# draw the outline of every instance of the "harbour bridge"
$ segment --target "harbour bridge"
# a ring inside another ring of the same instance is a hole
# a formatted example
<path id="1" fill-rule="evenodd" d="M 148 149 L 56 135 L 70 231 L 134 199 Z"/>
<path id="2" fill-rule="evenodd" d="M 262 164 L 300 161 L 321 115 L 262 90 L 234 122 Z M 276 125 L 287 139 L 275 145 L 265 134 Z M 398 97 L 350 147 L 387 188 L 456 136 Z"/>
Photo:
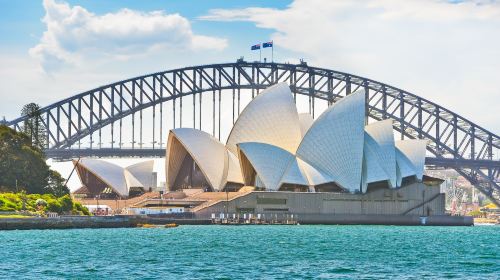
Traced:
<path id="1" fill-rule="evenodd" d="M 247 62 L 241 59 L 234 63 L 215 64 L 188 67 L 149 74 L 109 84 L 78 94 L 40 109 L 40 119 L 47 137 L 45 153 L 48 157 L 63 160 L 79 157 L 164 157 L 168 129 L 180 127 L 191 127 L 211 132 L 214 137 L 221 139 L 221 132 L 235 121 L 244 105 L 262 90 L 278 82 L 285 82 L 289 84 L 297 104 L 305 105 L 313 117 L 317 116 L 321 106 L 325 108 L 353 92 L 363 90 L 366 96 L 366 121 L 392 119 L 394 129 L 402 139 L 411 138 L 424 138 L 429 140 L 426 162 L 428 168 L 454 169 L 500 207 L 500 137 L 463 117 L 424 98 L 387 84 L 347 73 L 309 66 L 303 60 L 300 64 Z M 11 121 L 2 121 L 7 125 L 20 131 L 28 117 L 24 116 Z"/>

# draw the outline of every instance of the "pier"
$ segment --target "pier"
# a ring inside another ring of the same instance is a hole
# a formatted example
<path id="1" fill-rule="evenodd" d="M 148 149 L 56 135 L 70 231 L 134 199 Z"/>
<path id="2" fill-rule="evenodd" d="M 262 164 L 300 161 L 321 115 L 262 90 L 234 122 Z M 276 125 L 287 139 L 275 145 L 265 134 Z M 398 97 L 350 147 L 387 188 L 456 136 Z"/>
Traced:
<path id="1" fill-rule="evenodd" d="M 211 218 L 211 223 L 221 225 L 298 225 L 297 215 L 291 214 L 266 214 L 250 214 L 252 213 L 246 214 L 233 213 L 228 214 L 220 213 L 218 217 L 215 213 L 212 213 Z"/>

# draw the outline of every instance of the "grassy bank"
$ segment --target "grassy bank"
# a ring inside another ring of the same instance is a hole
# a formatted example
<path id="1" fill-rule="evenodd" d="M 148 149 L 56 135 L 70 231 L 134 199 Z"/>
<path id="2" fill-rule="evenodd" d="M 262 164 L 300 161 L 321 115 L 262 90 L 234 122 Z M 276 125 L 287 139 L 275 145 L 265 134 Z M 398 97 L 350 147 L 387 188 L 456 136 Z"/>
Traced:
<path id="1" fill-rule="evenodd" d="M 60 197 L 57 197 L 51 194 L 42 194 L 8 193 L 0 193 L 0 217 L 0 218 L 10 216 L 12 215 L 5 215 L 1 213 L 3 211 L 9 212 L 24 211 L 30 213 L 42 215 L 48 212 L 55 212 L 59 214 L 86 215 L 90 215 L 87 208 L 83 206 L 78 202 L 73 201 L 69 195 L 64 195 Z"/>
<path id="2" fill-rule="evenodd" d="M 0 214 L 0 219 L 17 218 L 30 218 L 34 216 L 21 215 L 19 214 L 6 215 Z"/>

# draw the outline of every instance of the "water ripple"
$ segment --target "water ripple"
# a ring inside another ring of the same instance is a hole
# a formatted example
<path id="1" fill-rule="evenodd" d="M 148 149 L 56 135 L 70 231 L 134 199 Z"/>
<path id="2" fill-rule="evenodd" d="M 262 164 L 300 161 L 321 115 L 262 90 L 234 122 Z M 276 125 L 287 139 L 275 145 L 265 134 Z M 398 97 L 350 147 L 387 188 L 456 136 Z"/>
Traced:
<path id="1" fill-rule="evenodd" d="M 2 243 L 2 258 L 0 262 L 1 279 L 224 279 L 382 279 L 499 279 L 500 263 L 500 227 L 405 227 L 383 226 L 182 226 L 169 229 L 98 229 L 10 231 L 0 232 Z"/>

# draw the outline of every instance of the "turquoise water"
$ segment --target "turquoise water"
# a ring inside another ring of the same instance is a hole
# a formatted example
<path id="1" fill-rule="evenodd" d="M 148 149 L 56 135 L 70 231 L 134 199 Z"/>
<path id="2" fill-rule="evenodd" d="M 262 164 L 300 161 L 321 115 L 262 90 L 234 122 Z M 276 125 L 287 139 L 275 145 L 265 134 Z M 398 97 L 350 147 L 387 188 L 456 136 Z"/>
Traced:
<path id="1" fill-rule="evenodd" d="M 183 226 L 167 229 L 145 229 L 141 228 L 119 229 L 34 230 L 28 231 L 0 231 L 1 245 L 0 278 L 5 279 L 229 279 L 307 279 L 330 278 L 355 279 L 435 279 L 450 278 L 473 279 L 500 279 L 500 226 L 452 227 L 343 226 Z"/>

